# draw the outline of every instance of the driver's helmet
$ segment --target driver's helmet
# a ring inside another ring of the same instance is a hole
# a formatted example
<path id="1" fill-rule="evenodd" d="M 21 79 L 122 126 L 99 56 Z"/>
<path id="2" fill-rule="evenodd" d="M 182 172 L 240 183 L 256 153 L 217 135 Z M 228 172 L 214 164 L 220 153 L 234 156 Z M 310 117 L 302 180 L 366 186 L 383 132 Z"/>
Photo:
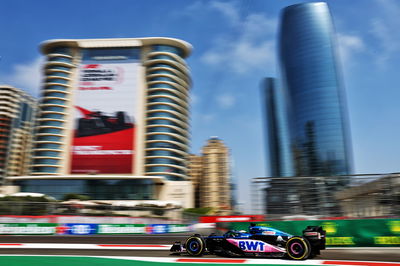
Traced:
<path id="1" fill-rule="evenodd" d="M 232 237 L 236 237 L 240 236 L 240 233 L 237 231 L 232 231 L 234 230 L 230 231 L 229 231 L 225 233 L 225 237 L 229 237 L 228 238 Z"/>
<path id="2" fill-rule="evenodd" d="M 255 226 L 250 226 L 249 229 L 250 234 L 261 234 L 263 231 L 268 230 L 264 227 L 260 226 L 257 226 L 253 225 Z"/>

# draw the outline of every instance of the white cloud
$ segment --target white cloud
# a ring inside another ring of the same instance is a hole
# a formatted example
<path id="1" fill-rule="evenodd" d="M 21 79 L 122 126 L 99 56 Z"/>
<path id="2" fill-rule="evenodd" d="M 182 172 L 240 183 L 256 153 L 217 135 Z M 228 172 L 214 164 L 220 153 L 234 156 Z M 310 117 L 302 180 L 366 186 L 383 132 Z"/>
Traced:
<path id="1" fill-rule="evenodd" d="M 400 11 L 400 5 L 398 1 L 396 0 L 376 0 L 377 5 L 383 9 L 383 12 L 387 13 L 385 14 L 392 16 L 384 19 L 390 19 L 398 21 L 398 15 Z"/>
<path id="2" fill-rule="evenodd" d="M 234 106 L 236 102 L 236 98 L 232 95 L 230 94 L 223 94 L 221 95 L 220 95 L 216 98 L 218 105 L 224 109 L 228 109 Z"/>
<path id="3" fill-rule="evenodd" d="M 274 44 L 270 41 L 266 41 L 258 43 L 243 38 L 236 41 L 228 41 L 222 42 L 214 48 L 203 55 L 202 60 L 205 63 L 212 65 L 216 65 L 221 67 L 225 67 L 234 72 L 239 73 L 247 73 L 257 69 L 266 69 L 266 64 L 273 64 L 274 58 Z"/>
<path id="4" fill-rule="evenodd" d="M 263 36 L 269 35 L 274 34 L 277 27 L 277 20 L 268 18 L 263 14 L 259 13 L 252 13 L 247 16 L 244 21 L 243 24 L 244 31 L 243 32 L 245 37 L 253 39 L 259 38 Z"/>
<path id="5" fill-rule="evenodd" d="M 386 24 L 384 20 L 380 19 L 374 19 L 371 23 L 371 32 L 377 40 L 379 44 L 379 55 L 377 58 L 377 63 L 382 66 L 390 57 L 391 55 L 399 49 L 400 41 L 399 37 L 395 36 L 390 28 L 390 26 Z"/>
<path id="6" fill-rule="evenodd" d="M 226 34 L 216 40 L 212 48 L 204 53 L 201 60 L 206 64 L 225 68 L 236 73 L 248 73 L 257 70 L 267 70 L 268 66 L 273 66 L 275 55 L 274 34 L 277 23 L 275 19 L 268 19 L 265 15 L 258 13 L 252 13 L 245 16 L 241 17 L 235 2 L 213 2 L 210 7 L 226 18 L 229 28 L 236 31 L 235 35 L 230 35 Z"/>
<path id="7" fill-rule="evenodd" d="M 354 54 L 359 53 L 365 51 L 366 47 L 364 41 L 359 36 L 341 33 L 337 33 L 338 44 L 339 54 L 341 59 L 344 63 L 344 65 L 348 65 L 351 61 L 351 60 L 354 55 Z"/>
<path id="8" fill-rule="evenodd" d="M 400 26 L 400 22 L 398 18 L 400 11 L 400 5 L 398 1 L 388 0 L 375 0 L 380 9 L 374 13 L 379 14 L 379 17 L 372 18 L 370 25 L 370 32 L 376 41 L 376 45 L 375 54 L 377 55 L 376 59 L 377 65 L 384 66 L 387 61 L 400 51 L 400 36 L 398 33 Z"/>
<path id="9" fill-rule="evenodd" d="M 0 78 L 3 82 L 26 91 L 33 96 L 38 96 L 41 86 L 42 68 L 44 60 L 43 57 L 39 57 L 34 60 L 30 62 L 18 64 L 14 65 L 11 73 L 6 75 L 2 75 Z"/>
<path id="10" fill-rule="evenodd" d="M 202 58 L 202 61 L 208 64 L 214 65 L 219 64 L 222 62 L 223 62 L 223 57 L 222 57 L 217 53 L 213 51 L 209 51 L 205 53 Z"/>
<path id="11" fill-rule="evenodd" d="M 190 96 L 190 105 L 194 105 L 199 103 L 200 100 L 198 96 L 193 93 L 191 93 Z"/>
<path id="12" fill-rule="evenodd" d="M 213 114 L 202 114 L 200 117 L 203 122 L 207 123 L 211 122 L 215 120 L 215 115 Z"/>
<path id="13" fill-rule="evenodd" d="M 230 24 L 235 26 L 239 24 L 240 24 L 240 16 L 238 10 L 234 4 L 230 2 L 221 2 L 215 1 L 217 2 L 212 2 L 210 6 L 213 9 L 217 10 L 229 20 Z"/>
<path id="14" fill-rule="evenodd" d="M 193 16 L 193 13 L 198 12 L 198 11 L 203 9 L 206 8 L 202 1 L 194 1 L 196 2 L 191 2 L 191 4 L 182 8 L 182 9 L 174 11 L 172 14 L 179 17 L 186 16 Z"/>

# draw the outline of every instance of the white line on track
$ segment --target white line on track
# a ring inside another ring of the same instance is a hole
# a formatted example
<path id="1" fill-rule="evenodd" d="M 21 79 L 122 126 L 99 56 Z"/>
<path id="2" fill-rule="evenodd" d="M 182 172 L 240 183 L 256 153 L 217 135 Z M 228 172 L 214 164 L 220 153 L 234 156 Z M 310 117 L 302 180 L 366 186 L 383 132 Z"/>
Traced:
<path id="1" fill-rule="evenodd" d="M 393 250 L 400 250 L 400 247 L 328 247 L 325 249 L 330 250 L 334 250 L 338 249 L 345 250 L 378 250 L 388 249 Z"/>
<path id="2" fill-rule="evenodd" d="M 116 249 L 139 250 L 169 250 L 172 245 L 160 244 L 81 244 L 77 243 L 73 244 L 55 243 L 0 243 L 0 249 L 4 248 L 11 249 L 9 248 L 21 249 Z M 400 252 L 400 247 L 328 247 L 327 250 L 347 250 L 351 251 L 362 250 L 367 250 L 373 252 L 380 252 L 383 250 L 399 250 Z"/>
<path id="3" fill-rule="evenodd" d="M 322 265 L 323 260 L 317 260 L 295 261 L 291 261 L 279 259 L 250 259 L 244 258 L 246 259 L 230 258 L 205 258 L 207 257 L 200 258 L 196 257 L 174 258 L 162 257 L 158 258 L 144 257 L 128 257 L 120 256 L 122 257 L 108 256 L 101 256 L 104 258 L 116 258 L 128 260 L 135 260 L 153 262 L 188 263 L 220 263 L 227 264 L 225 263 L 244 264 L 267 264 L 272 265 L 276 264 L 283 265 Z"/>
<path id="4" fill-rule="evenodd" d="M 47 257 L 80 257 L 103 258 L 112 259 L 131 260 L 138 261 L 155 262 L 182 263 L 180 262 L 189 263 L 196 263 L 227 264 L 249 264 L 284 265 L 312 265 L 347 266 L 352 266 L 356 265 L 361 266 L 400 266 L 400 263 L 393 262 L 369 261 L 360 261 L 316 260 L 294 261 L 285 260 L 279 259 L 246 259 L 224 258 L 220 259 L 214 258 L 209 259 L 205 258 L 196 258 L 184 257 L 180 258 L 156 257 L 139 257 L 117 256 L 82 256 L 60 255 L 22 255 L 20 254 L 16 255 L 8 254 L 6 255 L 0 255 L 0 256 L 24 256 Z"/>
<path id="5" fill-rule="evenodd" d="M 122 250 L 120 249 L 133 250 L 169 250 L 172 245 L 163 245 L 141 244 L 131 244 L 133 245 L 125 244 L 70 244 L 48 243 L 0 243 L 0 248 L 15 249 L 82 249 L 86 250 L 91 249 L 115 249 Z"/>

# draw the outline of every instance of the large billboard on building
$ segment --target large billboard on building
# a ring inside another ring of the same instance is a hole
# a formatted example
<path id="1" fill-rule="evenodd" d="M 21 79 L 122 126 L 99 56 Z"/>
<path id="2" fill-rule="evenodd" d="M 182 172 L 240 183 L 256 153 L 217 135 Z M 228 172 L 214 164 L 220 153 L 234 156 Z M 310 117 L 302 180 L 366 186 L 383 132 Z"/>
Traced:
<path id="1" fill-rule="evenodd" d="M 135 135 L 136 127 L 135 120 L 138 116 L 136 111 L 139 102 L 138 92 L 139 85 L 138 81 L 140 64 L 139 59 L 139 49 L 125 48 L 114 49 L 102 48 L 100 49 L 84 49 L 82 59 L 78 71 L 79 79 L 74 95 L 75 110 L 74 121 L 74 132 L 71 165 L 71 173 L 107 173 L 112 174 L 133 173 L 135 146 Z"/>

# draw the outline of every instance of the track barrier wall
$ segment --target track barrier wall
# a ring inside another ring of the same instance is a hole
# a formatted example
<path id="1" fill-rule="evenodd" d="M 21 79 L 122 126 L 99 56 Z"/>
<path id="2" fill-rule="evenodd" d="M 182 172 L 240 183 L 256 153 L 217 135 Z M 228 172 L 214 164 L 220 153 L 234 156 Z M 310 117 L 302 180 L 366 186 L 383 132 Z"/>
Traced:
<path id="1" fill-rule="evenodd" d="M 0 223 L 0 235 L 92 235 L 97 234 L 104 235 L 143 234 L 153 234 L 176 233 L 192 232 L 192 228 L 190 225 L 182 224 L 111 224 L 67 223 L 63 224 L 49 223 Z"/>
<path id="2" fill-rule="evenodd" d="M 355 219 L 353 220 L 313 220 L 291 221 L 269 221 L 257 222 L 257 225 L 272 227 L 289 233 L 293 235 L 302 235 L 302 230 L 310 225 L 317 226 L 322 226 L 327 233 L 326 244 L 332 247 L 400 247 L 400 219 Z M 72 223 L 0 223 L 0 235 L 91 235 L 95 234 L 106 235 L 143 234 L 189 233 L 193 231 L 193 226 L 186 224 L 116 224 Z M 224 222 L 222 223 L 217 223 L 217 228 L 221 228 L 227 230 L 248 230 L 249 222 Z"/>
<path id="3" fill-rule="evenodd" d="M 99 224 L 177 224 L 182 223 L 181 220 L 168 220 L 160 218 L 138 217 L 107 216 L 96 216 L 74 215 L 39 215 L 41 216 L 33 215 L 0 215 L 0 224 L 3 223 L 54 223 L 58 224 L 71 223 L 93 223 L 94 220 Z"/>
<path id="4" fill-rule="evenodd" d="M 353 220 L 313 220 L 291 221 L 270 221 L 258 222 L 257 225 L 271 227 L 275 228 L 282 231 L 287 232 L 293 235 L 302 235 L 302 230 L 309 226 L 322 226 L 327 233 L 326 242 L 326 246 L 339 247 L 400 247 L 400 219 L 355 219 Z M 236 222 L 234 223 L 217 223 L 217 228 L 223 228 L 231 230 L 247 230 L 250 223 Z"/>

